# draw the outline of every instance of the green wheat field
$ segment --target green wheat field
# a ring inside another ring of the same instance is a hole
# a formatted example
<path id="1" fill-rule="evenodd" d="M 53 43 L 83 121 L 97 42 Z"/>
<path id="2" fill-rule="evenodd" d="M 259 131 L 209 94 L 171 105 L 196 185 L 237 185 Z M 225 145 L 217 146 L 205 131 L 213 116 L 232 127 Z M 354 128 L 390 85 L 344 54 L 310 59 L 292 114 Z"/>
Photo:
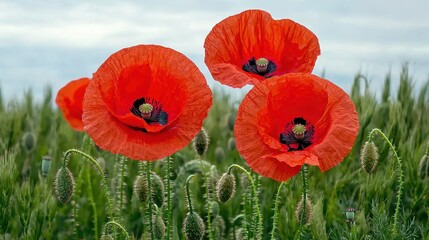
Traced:
<path id="1" fill-rule="evenodd" d="M 302 195 L 303 178 L 300 173 L 285 183 L 276 195 L 280 183 L 254 174 L 237 152 L 232 130 L 239 101 L 233 101 L 228 94 L 218 91 L 214 93 L 214 103 L 204 125 L 210 139 L 207 152 L 201 157 L 194 151 L 191 144 L 169 158 L 150 163 L 152 173 L 151 184 L 153 206 L 138 199 L 133 185 L 139 175 L 145 176 L 146 163 L 135 161 L 98 149 L 83 132 L 76 132 L 71 129 L 56 106 L 52 102 L 56 94 L 47 86 L 42 101 L 36 103 L 31 90 L 25 92 L 23 99 L 6 101 L 0 95 L 0 239 L 184 239 L 183 223 L 189 210 L 185 187 L 188 176 L 195 175 L 189 182 L 189 190 L 194 212 L 198 213 L 204 221 L 205 229 L 204 239 L 259 239 L 257 232 L 258 219 L 255 207 L 258 203 L 262 220 L 262 239 L 387 239 L 429 239 L 429 163 L 421 164 L 429 145 L 429 80 L 418 88 L 414 87 L 412 75 L 405 64 L 399 71 L 399 87 L 393 92 L 391 75 L 387 74 L 385 79 L 374 79 L 370 82 L 365 75 L 357 74 L 351 89 L 347 89 L 356 106 L 360 123 L 360 131 L 352 150 L 342 163 L 323 174 L 317 167 L 308 166 L 308 193 L 311 203 L 312 219 L 307 225 L 300 224 L 295 212 Z M 381 129 L 392 143 L 402 161 L 403 181 L 397 218 L 397 234 L 392 234 L 398 198 L 398 167 L 392 150 L 379 134 L 373 140 L 379 151 L 379 161 L 374 172 L 368 175 L 362 168 L 360 162 L 360 153 L 370 131 L 375 128 Z M 58 200 L 54 188 L 55 173 L 62 167 L 63 154 L 69 149 L 78 149 L 92 156 L 104 171 L 102 175 L 92 163 L 77 154 L 72 154 L 68 166 L 74 177 L 75 191 L 70 201 L 62 203 Z M 242 166 L 249 172 L 255 184 L 258 195 L 254 196 L 247 176 L 237 169 L 232 170 L 236 180 L 236 190 L 232 199 L 223 204 L 216 198 L 216 185 L 219 179 L 233 163 Z M 50 168 L 45 167 L 42 172 L 43 156 L 51 156 Z M 103 186 L 108 188 L 112 211 L 109 215 L 108 203 Z M 374 81 L 384 81 L 384 87 L 377 91 L 373 85 Z M 346 211 L 354 208 L 355 214 L 346 219 Z M 274 209 L 277 203 L 276 215 Z"/>

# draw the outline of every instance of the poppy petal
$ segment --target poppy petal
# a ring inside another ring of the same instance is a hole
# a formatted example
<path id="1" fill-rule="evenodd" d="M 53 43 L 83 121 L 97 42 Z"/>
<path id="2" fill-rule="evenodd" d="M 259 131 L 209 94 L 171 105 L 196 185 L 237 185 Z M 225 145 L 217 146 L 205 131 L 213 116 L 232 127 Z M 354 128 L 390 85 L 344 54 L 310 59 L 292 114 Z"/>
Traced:
<path id="1" fill-rule="evenodd" d="M 85 91 L 90 81 L 90 78 L 81 78 L 76 80 L 71 81 L 68 83 L 58 91 L 55 101 L 59 108 L 62 112 L 64 117 L 69 124 L 74 130 L 79 131 L 83 131 L 82 112 L 82 103 Z"/>
<path id="2" fill-rule="evenodd" d="M 83 121 L 85 125 L 85 129 L 97 145 L 114 153 L 119 153 L 137 160 L 157 160 L 172 154 L 186 146 L 199 131 L 212 103 L 212 95 L 204 77 L 195 64 L 182 54 L 171 49 L 155 45 L 140 45 L 123 49 L 115 53 L 106 60 L 95 73 L 84 97 L 84 106 Z M 154 109 L 158 107 L 158 113 L 163 113 L 167 119 L 150 122 L 132 111 L 136 101 L 151 102 Z"/>
<path id="3" fill-rule="evenodd" d="M 311 73 L 314 67 L 316 59 L 320 53 L 320 49 L 317 37 L 309 30 L 303 26 L 289 19 L 274 20 L 269 13 L 259 10 L 248 10 L 239 14 L 231 16 L 216 24 L 206 38 L 204 43 L 205 51 L 205 62 L 215 80 L 232 87 L 240 88 L 248 84 L 256 84 L 269 77 L 281 75 L 288 73 L 295 72 Z M 245 70 L 248 62 L 253 59 L 254 60 L 260 58 L 265 58 L 275 65 L 270 73 L 264 74 L 257 74 Z"/>
<path id="4" fill-rule="evenodd" d="M 329 81 L 310 74 L 293 73 L 271 78 L 257 85 L 247 94 L 239 108 L 234 129 L 237 149 L 253 170 L 265 176 L 280 181 L 286 180 L 298 172 L 300 167 L 304 164 L 317 166 L 323 171 L 330 169 L 342 161 L 352 148 L 359 129 L 358 117 L 353 103 L 348 95 L 340 88 Z M 307 130 L 306 135 L 300 137 L 289 131 L 287 127 L 293 125 L 305 125 Z M 267 169 L 269 165 L 273 169 L 283 169 L 286 173 L 281 177 L 276 171 Z M 291 137 L 282 134 L 292 134 Z"/>

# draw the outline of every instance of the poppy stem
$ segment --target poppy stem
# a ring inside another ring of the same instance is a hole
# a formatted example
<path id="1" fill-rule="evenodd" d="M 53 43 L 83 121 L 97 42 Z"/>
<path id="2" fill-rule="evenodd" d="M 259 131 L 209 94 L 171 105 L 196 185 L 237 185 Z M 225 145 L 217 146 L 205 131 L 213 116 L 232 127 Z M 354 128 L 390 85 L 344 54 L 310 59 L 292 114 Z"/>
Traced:
<path id="1" fill-rule="evenodd" d="M 149 197 L 148 198 L 148 203 L 149 223 L 149 227 L 151 238 L 152 239 L 154 239 L 154 235 L 152 218 L 153 216 L 152 205 L 153 203 L 152 198 L 151 179 L 151 165 L 149 161 L 147 161 L 146 164 L 146 172 L 148 188 Z"/>
<path id="2" fill-rule="evenodd" d="M 171 157 L 167 157 L 167 180 L 166 178 L 167 184 L 167 222 L 167 228 L 166 239 L 168 240 L 170 239 L 171 219 L 171 185 L 170 181 L 171 167 Z"/>
<path id="3" fill-rule="evenodd" d="M 303 204 L 302 211 L 300 217 L 300 238 L 302 238 L 303 234 L 303 227 L 305 223 L 304 222 L 304 218 L 306 214 L 306 208 L 307 194 L 307 166 L 308 165 L 304 164 L 301 169 L 303 185 Z"/>
<path id="4" fill-rule="evenodd" d="M 190 196 L 189 185 L 190 180 L 194 177 L 194 175 L 190 175 L 190 177 L 189 175 L 186 181 L 186 191 L 188 204 L 189 206 L 190 214 L 193 214 L 193 208 L 191 198 Z"/>
<path id="5" fill-rule="evenodd" d="M 274 210 L 273 221 L 273 225 L 271 233 L 271 240 L 275 240 L 275 232 L 277 227 L 278 215 L 278 207 L 280 199 L 280 192 L 283 186 L 286 182 L 281 182 L 278 188 L 276 197 L 275 202 Z"/>
<path id="6" fill-rule="evenodd" d="M 104 173 L 102 169 L 96 160 L 89 155 L 77 149 L 69 149 L 64 153 L 63 164 L 64 167 L 67 166 L 69 159 L 70 161 L 70 156 L 73 152 L 81 156 L 90 161 L 93 166 L 95 167 L 99 174 L 102 178 L 101 182 L 101 186 L 104 190 L 104 193 L 107 201 L 106 206 L 107 204 L 107 211 L 108 219 L 114 219 L 113 214 L 110 196 L 110 193 L 107 187 L 107 183 L 105 177 L 104 178 Z"/>
<path id="7" fill-rule="evenodd" d="M 374 128 L 369 134 L 369 141 L 372 141 L 372 139 L 375 134 L 379 134 L 385 141 L 389 146 L 393 153 L 396 161 L 397 166 L 396 168 L 396 172 L 398 176 L 398 181 L 399 183 L 397 195 L 397 200 L 394 217 L 393 230 L 393 237 L 395 237 L 397 233 L 398 217 L 401 203 L 401 199 L 403 187 L 404 182 L 403 181 L 404 175 L 402 167 L 402 162 L 395 148 L 392 143 L 380 129 L 376 128 Z"/>
<path id="8" fill-rule="evenodd" d="M 246 174 L 248 178 L 250 183 L 251 183 L 254 197 L 256 200 L 256 209 L 258 220 L 258 235 L 261 240 L 262 238 L 262 220 L 260 211 L 259 206 L 258 196 L 255 185 L 253 179 L 248 171 L 241 166 L 236 164 L 232 164 L 228 169 L 228 173 L 229 175 L 234 167 L 239 169 L 244 173 Z"/>
<path id="9" fill-rule="evenodd" d="M 119 229 L 121 230 L 124 235 L 126 239 L 129 239 L 130 237 L 127 232 L 122 225 L 113 220 L 108 222 L 107 222 L 104 227 L 104 232 L 107 236 L 108 232 L 108 226 L 111 225 L 115 226 Z"/>

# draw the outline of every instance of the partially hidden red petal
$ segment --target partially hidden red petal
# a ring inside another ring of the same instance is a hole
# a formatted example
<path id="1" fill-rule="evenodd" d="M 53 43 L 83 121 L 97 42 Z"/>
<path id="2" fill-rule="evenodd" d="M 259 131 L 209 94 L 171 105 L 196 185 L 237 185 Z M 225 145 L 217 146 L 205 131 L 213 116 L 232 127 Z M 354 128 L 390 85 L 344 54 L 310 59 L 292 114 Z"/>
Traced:
<path id="1" fill-rule="evenodd" d="M 82 103 L 85 91 L 90 81 L 89 78 L 79 78 L 81 79 L 73 80 L 68 83 L 58 91 L 55 101 L 59 108 L 62 112 L 64 117 L 73 129 L 77 131 L 83 131 L 82 112 Z"/>

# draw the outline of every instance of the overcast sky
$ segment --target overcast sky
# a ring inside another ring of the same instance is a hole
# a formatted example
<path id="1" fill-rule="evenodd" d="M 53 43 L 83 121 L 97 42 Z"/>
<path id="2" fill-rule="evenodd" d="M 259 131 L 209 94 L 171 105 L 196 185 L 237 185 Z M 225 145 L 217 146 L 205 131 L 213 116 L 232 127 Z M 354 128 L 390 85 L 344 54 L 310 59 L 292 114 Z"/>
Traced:
<path id="1" fill-rule="evenodd" d="M 0 86 L 3 96 L 8 99 L 22 96 L 24 90 L 32 88 L 37 98 L 41 97 L 45 86 L 50 84 L 55 92 L 70 80 L 86 76 L 91 77 L 104 60 L 113 53 L 123 48 L 139 44 L 157 44 L 172 48 L 185 54 L 199 66 L 213 88 L 232 89 L 228 87 L 222 87 L 213 81 L 204 62 L 204 39 L 214 25 L 225 18 L 248 9 L 261 9 L 271 13 L 274 19 L 289 18 L 307 27 L 317 35 L 321 46 L 321 52 L 313 72 L 318 75 L 325 69 L 325 77 L 349 92 L 354 75 L 360 71 L 368 76 L 374 89 L 379 88 L 387 72 L 391 71 L 396 80 L 402 63 L 408 60 L 416 87 L 428 80 L 429 72 L 429 0 L 377 0 L 344 1 L 264 0 L 206 0 L 120 1 L 106 0 L 70 1 L 0 0 Z M 239 96 L 240 90 L 231 90 L 232 95 Z"/>

